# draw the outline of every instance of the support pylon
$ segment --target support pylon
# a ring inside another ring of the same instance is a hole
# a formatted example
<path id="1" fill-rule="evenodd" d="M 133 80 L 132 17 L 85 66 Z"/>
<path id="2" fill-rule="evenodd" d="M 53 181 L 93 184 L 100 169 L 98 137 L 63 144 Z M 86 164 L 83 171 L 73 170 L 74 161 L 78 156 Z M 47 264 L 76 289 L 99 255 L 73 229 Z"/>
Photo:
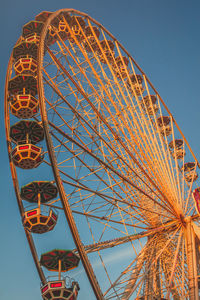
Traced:
<path id="1" fill-rule="evenodd" d="M 186 246 L 187 260 L 188 270 L 189 290 L 189 299 L 192 300 L 199 300 L 198 282 L 197 273 L 197 262 L 196 255 L 195 238 L 195 234 L 192 225 L 191 221 L 191 217 L 189 217 L 185 220 L 186 222 L 186 232 L 185 236 L 186 240 Z"/>

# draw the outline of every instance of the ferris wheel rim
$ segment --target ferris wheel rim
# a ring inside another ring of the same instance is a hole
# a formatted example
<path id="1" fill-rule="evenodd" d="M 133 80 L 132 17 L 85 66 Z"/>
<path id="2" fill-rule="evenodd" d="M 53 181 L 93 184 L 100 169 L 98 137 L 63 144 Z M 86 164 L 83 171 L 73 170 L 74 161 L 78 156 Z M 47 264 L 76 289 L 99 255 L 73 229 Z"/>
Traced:
<path id="1" fill-rule="evenodd" d="M 64 190 L 55 158 L 51 136 L 49 132 L 48 125 L 48 119 L 46 111 L 45 99 L 44 95 L 43 84 L 42 68 L 43 64 L 44 42 L 47 30 L 50 23 L 55 17 L 65 10 L 62 9 L 52 14 L 50 17 L 49 17 L 44 25 L 43 29 L 41 33 L 40 42 L 38 50 L 38 71 L 37 69 L 38 77 L 38 97 L 41 104 L 40 108 L 41 110 L 41 116 L 43 124 L 45 135 L 46 142 L 53 172 L 54 176 L 58 189 L 61 200 L 66 218 L 68 222 L 70 229 L 80 257 L 89 280 L 97 299 L 103 299 L 103 295 L 100 288 L 99 284 L 94 273 L 93 269 L 82 244 L 75 222 L 73 218 L 71 210 L 67 200 L 66 195 Z M 66 12 L 70 11 L 67 8 Z"/>

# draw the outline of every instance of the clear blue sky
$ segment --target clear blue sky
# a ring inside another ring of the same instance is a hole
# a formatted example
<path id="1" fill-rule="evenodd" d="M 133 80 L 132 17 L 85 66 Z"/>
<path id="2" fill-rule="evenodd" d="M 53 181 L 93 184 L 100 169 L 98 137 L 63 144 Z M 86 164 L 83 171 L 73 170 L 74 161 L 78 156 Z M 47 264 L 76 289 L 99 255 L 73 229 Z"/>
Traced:
<path id="1" fill-rule="evenodd" d="M 150 79 L 173 114 L 195 153 L 200 161 L 200 95 L 199 91 L 200 81 L 200 37 L 199 33 L 200 27 L 200 0 L 139 0 L 70 0 L 66 1 L 60 0 L 37 0 L 31 1 L 17 0 L 4 1 L 1 3 L 0 16 L 1 40 L 0 72 L 1 80 L 0 98 L 1 104 L 0 132 L 1 144 L 1 169 L 0 173 L 1 205 L 1 222 L 0 231 L 1 235 L 0 252 L 0 299 L 9 300 L 34 300 L 41 299 L 39 288 L 39 278 L 36 272 L 21 223 L 11 179 L 6 147 L 3 112 L 4 84 L 7 64 L 12 48 L 21 33 L 22 26 L 34 18 L 42 10 L 53 11 L 63 8 L 73 8 L 85 12 L 104 25 L 125 47 L 142 68 Z M 87 300 L 95 299 L 90 290 L 88 290 Z M 55 247 L 58 247 L 60 236 L 55 241 Z M 83 300 L 87 297 L 83 296 L 78 299 Z M 71 240 L 68 233 L 67 239 Z M 42 247 L 42 241 L 39 241 Z M 85 284 L 87 288 L 87 280 Z"/>

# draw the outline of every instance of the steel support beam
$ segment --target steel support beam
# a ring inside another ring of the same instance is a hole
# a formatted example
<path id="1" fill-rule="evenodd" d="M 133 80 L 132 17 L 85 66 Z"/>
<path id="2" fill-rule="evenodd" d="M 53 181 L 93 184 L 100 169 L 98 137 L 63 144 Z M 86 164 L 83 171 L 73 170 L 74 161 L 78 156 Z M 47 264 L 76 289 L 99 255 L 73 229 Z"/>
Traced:
<path id="1" fill-rule="evenodd" d="M 197 264 L 196 255 L 195 238 L 195 234 L 192 226 L 191 217 L 187 217 L 189 218 L 185 219 L 186 223 L 186 230 L 185 235 L 186 245 L 187 263 L 188 267 L 188 271 L 189 291 L 189 299 L 192 300 L 199 300 L 198 282 L 197 273 Z"/>

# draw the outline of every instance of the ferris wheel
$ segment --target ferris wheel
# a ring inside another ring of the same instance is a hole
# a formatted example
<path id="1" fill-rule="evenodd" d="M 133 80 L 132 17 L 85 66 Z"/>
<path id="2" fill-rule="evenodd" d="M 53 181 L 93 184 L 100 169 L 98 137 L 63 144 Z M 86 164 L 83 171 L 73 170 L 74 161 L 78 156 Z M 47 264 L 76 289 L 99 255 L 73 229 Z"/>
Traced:
<path id="1" fill-rule="evenodd" d="M 70 270 L 76 268 L 81 262 L 97 299 L 199 299 L 200 253 L 200 232 L 199 225 L 200 191 L 198 187 L 198 161 L 168 108 L 145 74 L 123 46 L 100 24 L 89 16 L 73 9 L 63 9 L 56 12 L 42 12 L 23 27 L 22 34 L 13 49 L 8 67 L 5 90 L 5 121 L 9 158 L 14 187 L 26 235 L 41 282 L 42 299 L 77 299 L 81 282 L 70 278 Z M 34 236 L 51 234 L 59 224 L 60 215 L 65 216 L 75 244 L 74 249 L 60 249 L 59 245 L 39 256 Z M 46 269 L 53 272 L 56 277 L 47 279 Z M 69 277 L 61 275 L 68 270 Z M 33 179 L 25 183 L 26 176 Z"/>

